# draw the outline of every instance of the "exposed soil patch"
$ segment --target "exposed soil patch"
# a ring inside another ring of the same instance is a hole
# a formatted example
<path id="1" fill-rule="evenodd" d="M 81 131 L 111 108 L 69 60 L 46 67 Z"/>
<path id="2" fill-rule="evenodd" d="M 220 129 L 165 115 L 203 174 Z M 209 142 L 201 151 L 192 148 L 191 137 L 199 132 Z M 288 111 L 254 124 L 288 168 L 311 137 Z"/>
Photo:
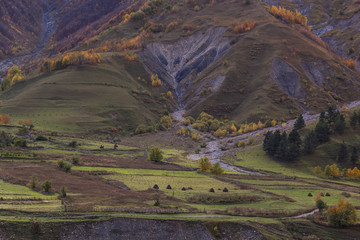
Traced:
<path id="1" fill-rule="evenodd" d="M 146 199 L 153 199 L 152 194 L 144 192 L 139 193 L 134 191 L 128 191 L 107 183 L 96 177 L 83 172 L 66 173 L 58 169 L 54 164 L 42 163 L 24 163 L 20 164 L 17 162 L 0 162 L 0 174 L 1 178 L 15 184 L 25 185 L 29 182 L 30 178 L 34 175 L 38 177 L 40 183 L 46 180 L 51 180 L 54 191 L 59 191 L 62 186 L 67 187 L 69 194 L 74 194 L 64 200 L 68 206 L 68 209 L 75 211 L 80 210 L 84 211 L 89 210 L 93 210 L 94 205 L 109 205 L 132 204 L 141 207 L 141 206 L 146 207 L 147 205 L 143 203 Z"/>
<path id="2" fill-rule="evenodd" d="M 273 59 L 272 68 L 270 74 L 273 80 L 277 83 L 281 90 L 282 90 L 287 93 L 290 97 L 300 99 L 304 99 L 306 94 L 305 93 L 301 86 L 300 79 L 300 74 L 295 71 L 288 63 L 283 60 L 279 58 L 275 58 Z"/>

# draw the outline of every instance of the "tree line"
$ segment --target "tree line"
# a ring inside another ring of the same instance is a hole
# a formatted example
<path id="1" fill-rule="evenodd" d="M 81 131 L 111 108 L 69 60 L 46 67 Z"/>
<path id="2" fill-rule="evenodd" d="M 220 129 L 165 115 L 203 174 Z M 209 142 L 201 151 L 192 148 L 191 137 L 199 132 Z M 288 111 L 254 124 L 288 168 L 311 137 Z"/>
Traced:
<path id="1" fill-rule="evenodd" d="M 278 130 L 274 132 L 270 131 L 266 133 L 263 145 L 263 150 L 268 154 L 280 160 L 289 161 L 293 161 L 299 158 L 302 153 L 307 154 L 313 153 L 318 145 L 328 142 L 330 140 L 330 136 L 334 134 L 340 134 L 344 133 L 346 127 L 345 116 L 338 111 L 334 106 L 329 106 L 327 113 L 323 112 L 320 115 L 319 121 L 314 130 L 310 131 L 305 137 L 303 141 L 297 131 L 305 127 L 305 122 L 302 115 L 299 116 L 294 125 L 293 129 L 288 136 L 286 132 L 282 133 Z M 348 147 L 343 143 L 340 148 L 337 158 L 339 162 L 343 162 L 347 160 L 349 155 L 348 152 Z M 360 114 L 356 114 L 351 117 L 351 125 L 355 127 L 360 124 Z M 352 154 L 352 161 L 357 162 L 357 149 L 353 147 Z"/>

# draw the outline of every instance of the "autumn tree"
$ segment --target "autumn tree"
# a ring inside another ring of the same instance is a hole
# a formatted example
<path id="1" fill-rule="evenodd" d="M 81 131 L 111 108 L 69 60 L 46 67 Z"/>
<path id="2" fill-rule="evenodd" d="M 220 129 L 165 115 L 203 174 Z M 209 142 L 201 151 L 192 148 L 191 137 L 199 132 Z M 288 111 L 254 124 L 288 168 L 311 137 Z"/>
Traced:
<path id="1" fill-rule="evenodd" d="M 328 215 L 327 213 L 328 222 L 334 226 L 339 227 L 354 225 L 357 223 L 357 212 L 354 206 L 348 201 L 346 202 L 342 199 L 340 199 L 337 205 L 333 206 L 328 209 Z"/>
<path id="2" fill-rule="evenodd" d="M 334 164 L 330 166 L 328 165 L 326 166 L 324 172 L 327 177 L 338 177 L 340 174 L 340 169 L 336 166 L 338 165 Z"/>
<path id="3" fill-rule="evenodd" d="M 349 168 L 346 173 L 346 176 L 350 178 L 360 178 L 360 170 L 356 167 L 355 167 L 352 169 Z"/>
<path id="4" fill-rule="evenodd" d="M 5 114 L 2 116 L 2 123 L 5 124 L 10 124 L 11 123 L 11 119 L 9 115 Z"/>
<path id="5" fill-rule="evenodd" d="M 163 115 L 165 116 L 161 117 L 160 122 L 163 127 L 167 129 L 170 129 L 173 121 L 171 116 L 169 115 Z"/>
<path id="6" fill-rule="evenodd" d="M 174 100 L 173 95 L 171 91 L 168 91 L 167 94 L 167 98 L 172 101 Z"/>
<path id="7" fill-rule="evenodd" d="M 151 80 L 152 86 L 156 88 L 156 87 L 160 87 L 162 83 L 157 74 L 155 76 L 153 75 L 151 76 Z"/>
<path id="8" fill-rule="evenodd" d="M 14 65 L 10 68 L 9 67 L 6 77 L 10 82 L 10 86 L 14 85 L 15 83 L 20 81 L 24 79 L 24 76 L 21 70 L 18 66 Z"/>

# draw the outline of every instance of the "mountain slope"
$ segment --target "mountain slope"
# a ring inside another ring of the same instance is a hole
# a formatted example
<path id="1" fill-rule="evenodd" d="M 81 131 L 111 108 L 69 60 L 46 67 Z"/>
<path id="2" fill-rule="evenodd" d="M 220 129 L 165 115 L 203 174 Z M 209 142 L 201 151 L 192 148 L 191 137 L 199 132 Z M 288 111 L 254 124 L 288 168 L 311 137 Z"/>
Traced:
<path id="1" fill-rule="evenodd" d="M 167 103 L 166 99 L 161 97 L 158 90 L 151 91 L 150 86 L 132 77 L 135 73 L 145 79 L 149 79 L 148 73 L 134 70 L 134 66 L 119 63 L 119 57 L 114 56 L 104 63 L 97 66 L 87 66 L 75 67 L 41 76 L 18 84 L 9 91 L 4 92 L 1 97 L 4 103 L 1 108 L 1 112 L 6 112 L 12 116 L 13 121 L 29 119 L 40 129 L 51 129 L 55 131 L 70 132 L 87 132 L 93 130 L 114 128 L 119 132 L 126 132 L 135 128 L 141 123 L 154 124 L 163 113 L 163 105 Z"/>
<path id="2" fill-rule="evenodd" d="M 43 2 L 40 0 L 21 0 L 16 2 L 10 1 L 0 1 L 0 14 L 1 18 L 0 25 L 0 60 L 6 56 L 21 54 L 27 51 L 32 50 L 36 47 L 38 41 L 40 41 L 39 37 L 41 34 L 43 10 Z"/>
<path id="3" fill-rule="evenodd" d="M 300 24 L 288 24 L 270 14 L 263 2 L 252 1 L 250 5 L 239 1 L 191 1 L 181 2 L 169 0 L 133 1 L 83 1 L 54 2 L 51 7 L 58 17 L 57 30 L 47 44 L 47 51 L 50 55 L 55 51 L 68 49 L 100 52 L 104 60 L 101 67 L 110 68 L 118 66 L 116 71 L 127 78 L 118 78 L 118 83 L 124 84 L 129 79 L 136 82 L 141 72 L 140 78 L 150 82 L 150 75 L 158 75 L 162 81 L 162 92 L 171 91 L 176 100 L 170 108 L 169 102 L 166 108 L 170 110 L 175 107 L 194 117 L 205 111 L 220 118 L 227 118 L 241 122 L 272 119 L 283 120 L 292 118 L 305 111 L 318 112 L 326 108 L 328 104 L 342 105 L 357 98 L 360 92 L 359 72 L 348 67 L 344 60 Z M 99 127 L 113 126 L 119 124 L 127 129 L 134 128 L 136 124 L 144 123 L 149 124 L 160 118 L 164 108 L 164 102 L 154 100 L 152 107 L 157 108 L 155 116 L 143 110 L 137 113 L 136 122 L 129 126 L 126 118 L 117 122 L 107 113 L 103 119 L 93 122 L 102 122 Z M 11 102 L 22 102 L 20 95 L 15 97 L 16 86 L 1 95 L 4 102 L 0 112 L 16 113 L 20 105 Z M 85 77 L 91 75 L 94 67 L 81 67 L 82 76 L 65 76 L 69 79 L 80 78 L 84 85 L 93 85 L 92 79 Z M 94 102 L 88 101 L 85 93 L 83 98 L 78 100 L 77 105 L 82 105 L 91 113 Z M 149 82 L 138 81 L 132 88 L 143 88 L 149 91 L 160 91 L 150 87 Z M 107 77 L 98 75 L 96 82 L 105 85 Z M 137 101 L 139 109 L 149 107 L 143 102 Z M 96 101 L 105 102 L 106 96 L 98 95 Z M 288 9 L 296 9 L 297 5 L 288 1 Z M 31 92 L 35 85 L 29 84 L 25 90 Z M 37 94 L 48 91 L 37 87 Z M 71 96 L 64 94 L 58 98 L 65 99 Z M 114 59 L 110 56 L 114 53 L 121 57 Z M 123 102 L 112 109 L 121 109 Z M 271 4 L 278 4 L 278 1 L 265 1 Z M 80 9 L 88 9 L 86 14 Z M 39 100 L 35 105 L 43 105 Z M 65 74 L 64 70 L 58 74 Z M 30 81 L 36 82 L 39 78 Z"/>

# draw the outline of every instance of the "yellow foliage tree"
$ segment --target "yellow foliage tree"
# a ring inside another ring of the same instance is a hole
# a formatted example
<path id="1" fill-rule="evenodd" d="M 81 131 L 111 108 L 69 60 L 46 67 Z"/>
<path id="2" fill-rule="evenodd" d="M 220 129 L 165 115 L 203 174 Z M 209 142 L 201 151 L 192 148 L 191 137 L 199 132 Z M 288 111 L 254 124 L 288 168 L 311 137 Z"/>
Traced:
<path id="1" fill-rule="evenodd" d="M 155 77 L 153 74 L 151 77 L 152 86 L 155 87 L 160 87 L 161 85 L 161 81 L 156 73 Z"/>
<path id="2" fill-rule="evenodd" d="M 271 126 L 273 126 L 273 127 L 277 125 L 277 124 L 276 120 L 272 120 L 271 122 Z"/>
<path id="3" fill-rule="evenodd" d="M 317 174 L 321 174 L 322 172 L 322 168 L 320 166 L 316 166 L 315 168 L 314 166 L 314 173 Z"/>
<path id="4" fill-rule="evenodd" d="M 173 119 L 172 121 L 172 119 L 170 115 L 166 115 L 162 117 L 161 117 L 160 121 L 163 126 L 168 129 L 171 127 Z"/>
<path id="5" fill-rule="evenodd" d="M 21 70 L 18 66 L 14 65 L 12 67 L 8 69 L 7 75 L 6 77 L 9 81 L 10 82 L 10 86 L 14 85 L 15 83 L 20 81 L 24 79 L 24 75 L 22 74 Z"/>
<path id="6" fill-rule="evenodd" d="M 329 176 L 336 177 L 337 177 L 341 174 L 339 173 L 340 171 L 336 164 L 334 164 L 330 166 L 328 165 L 326 166 L 324 171 L 326 176 L 331 177 Z"/>
<path id="7" fill-rule="evenodd" d="M 212 165 L 208 158 L 207 157 L 203 157 L 199 159 L 199 165 L 200 171 L 204 172 L 208 172 L 212 166 Z"/>
<path id="8" fill-rule="evenodd" d="M 235 125 L 233 123 L 230 128 L 230 133 L 238 132 L 237 131 L 237 129 Z"/>

